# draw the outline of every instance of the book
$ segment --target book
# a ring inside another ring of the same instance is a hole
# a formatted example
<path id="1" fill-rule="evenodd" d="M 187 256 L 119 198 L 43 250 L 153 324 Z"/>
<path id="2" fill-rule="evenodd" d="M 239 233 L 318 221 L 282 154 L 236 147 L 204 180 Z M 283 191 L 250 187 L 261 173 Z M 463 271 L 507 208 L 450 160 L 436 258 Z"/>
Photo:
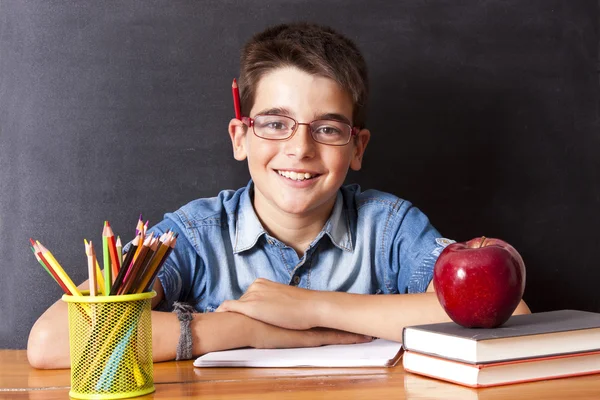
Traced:
<path id="1" fill-rule="evenodd" d="M 208 353 L 197 358 L 194 362 L 194 367 L 378 367 L 387 367 L 394 366 L 402 355 L 402 347 L 401 343 L 380 339 L 376 339 L 367 343 L 340 345 L 327 345 L 318 347 L 279 349 L 258 349 L 250 348 L 220 351 Z"/>
<path id="2" fill-rule="evenodd" d="M 559 310 L 553 311 L 512 316 L 506 323 L 499 327 L 491 329 L 465 328 L 451 322 L 405 327 L 403 331 L 403 349 L 467 363 L 479 364 L 582 352 L 600 350 L 600 314 L 575 310 Z"/>
<path id="3" fill-rule="evenodd" d="M 406 371 L 471 387 L 484 387 L 551 379 L 600 373 L 600 351 L 587 352 L 503 362 L 483 364 L 469 364 L 410 351 L 405 351 L 403 357 L 403 366 Z"/>

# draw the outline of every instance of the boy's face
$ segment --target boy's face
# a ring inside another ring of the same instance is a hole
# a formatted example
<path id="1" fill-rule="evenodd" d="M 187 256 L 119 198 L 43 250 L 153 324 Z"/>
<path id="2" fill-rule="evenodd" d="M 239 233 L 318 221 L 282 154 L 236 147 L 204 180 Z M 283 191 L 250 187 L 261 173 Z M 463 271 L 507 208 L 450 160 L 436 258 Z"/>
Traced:
<path id="1" fill-rule="evenodd" d="M 343 146 L 334 146 L 318 143 L 313 140 L 307 125 L 299 125 L 292 137 L 283 141 L 266 140 L 253 134 L 252 128 L 246 129 L 238 119 L 230 121 L 229 130 L 234 149 L 234 155 L 237 160 L 248 159 L 249 172 L 254 182 L 254 206 L 260 217 L 266 212 L 274 216 L 283 213 L 304 216 L 329 214 L 335 201 L 337 191 L 343 183 L 349 168 L 360 170 L 362 157 L 370 136 L 369 130 L 361 130 L 356 141 L 353 137 L 348 144 Z M 263 77 L 258 84 L 255 101 L 249 116 L 253 118 L 258 114 L 273 113 L 290 116 L 300 123 L 309 123 L 314 120 L 331 117 L 325 115 L 337 114 L 352 122 L 353 105 L 350 96 L 331 79 L 312 75 L 295 68 L 288 67 L 274 70 Z M 300 173 L 309 179 L 298 180 Z M 294 171 L 297 176 L 285 177 Z"/>

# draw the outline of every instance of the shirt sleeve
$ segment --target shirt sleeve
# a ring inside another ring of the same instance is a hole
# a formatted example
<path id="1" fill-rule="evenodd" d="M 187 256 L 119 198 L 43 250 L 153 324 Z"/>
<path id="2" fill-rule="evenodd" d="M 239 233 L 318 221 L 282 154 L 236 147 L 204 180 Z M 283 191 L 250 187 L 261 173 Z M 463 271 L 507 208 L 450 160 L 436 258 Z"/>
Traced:
<path id="1" fill-rule="evenodd" d="M 398 293 L 420 293 L 425 292 L 433 276 L 433 269 L 439 255 L 446 246 L 454 241 L 442 237 L 438 231 L 433 227 L 425 214 L 408 202 L 404 202 L 392 218 L 396 221 L 390 221 L 391 225 L 395 225 L 395 229 L 389 231 L 395 233 L 394 237 L 391 241 L 392 247 L 393 257 L 399 265 L 393 267 L 397 272 Z"/>

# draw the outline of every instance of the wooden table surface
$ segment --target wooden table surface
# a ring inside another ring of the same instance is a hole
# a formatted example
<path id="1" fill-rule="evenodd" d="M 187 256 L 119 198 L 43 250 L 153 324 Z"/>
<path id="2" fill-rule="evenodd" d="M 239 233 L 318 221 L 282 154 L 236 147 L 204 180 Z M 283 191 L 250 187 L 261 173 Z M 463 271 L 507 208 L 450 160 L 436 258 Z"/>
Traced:
<path id="1" fill-rule="evenodd" d="M 390 368 L 193 368 L 192 361 L 158 363 L 154 365 L 155 393 L 137 399 L 240 399 L 260 398 L 261 400 L 280 399 L 286 400 L 299 399 L 456 399 L 600 399 L 600 375 L 594 375 L 479 389 L 472 389 L 407 373 L 399 366 Z M 25 350 L 0 350 L 0 399 L 68 399 L 70 379 L 70 370 L 36 370 L 28 365 Z"/>

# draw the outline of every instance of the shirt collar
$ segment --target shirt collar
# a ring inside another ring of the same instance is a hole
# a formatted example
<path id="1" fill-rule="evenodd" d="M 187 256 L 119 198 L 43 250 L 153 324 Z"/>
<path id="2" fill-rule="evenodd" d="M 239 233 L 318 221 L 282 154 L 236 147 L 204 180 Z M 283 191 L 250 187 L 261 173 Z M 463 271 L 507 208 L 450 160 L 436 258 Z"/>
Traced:
<path id="1" fill-rule="evenodd" d="M 252 204 L 253 182 L 250 181 L 241 196 L 237 212 L 235 244 L 233 249 L 234 253 L 242 252 L 255 246 L 261 236 L 266 233 L 256 214 Z M 338 191 L 333 209 L 330 217 L 322 230 L 311 244 L 311 248 L 326 234 L 328 235 L 335 246 L 345 251 L 353 252 L 353 246 L 348 213 L 344 206 L 344 202 L 342 192 Z"/>
<path id="2" fill-rule="evenodd" d="M 261 236 L 266 233 L 256 214 L 252 204 L 253 182 L 250 181 L 241 195 L 237 212 L 235 241 L 233 251 L 237 253 L 247 250 L 253 247 Z"/>
<path id="3" fill-rule="evenodd" d="M 324 234 L 328 235 L 335 246 L 345 251 L 352 252 L 353 250 L 352 238 L 348 213 L 344 206 L 344 200 L 341 190 L 338 190 L 335 204 L 330 217 L 326 223 L 321 233 L 317 237 L 314 243 L 316 243 Z"/>

